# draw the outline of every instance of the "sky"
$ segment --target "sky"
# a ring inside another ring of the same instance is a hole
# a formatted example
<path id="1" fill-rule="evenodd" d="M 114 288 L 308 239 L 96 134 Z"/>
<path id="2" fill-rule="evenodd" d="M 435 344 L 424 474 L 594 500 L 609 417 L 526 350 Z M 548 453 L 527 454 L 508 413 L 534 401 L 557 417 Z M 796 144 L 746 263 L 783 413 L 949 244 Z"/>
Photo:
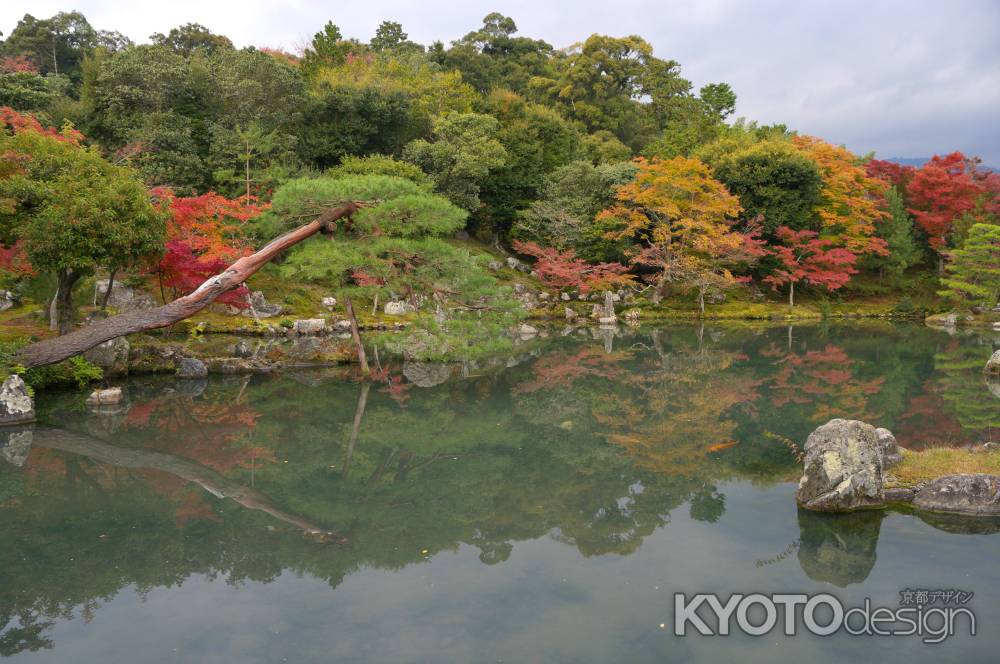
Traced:
<path id="1" fill-rule="evenodd" d="M 816 135 L 860 153 L 874 152 L 881 157 L 923 157 L 957 150 L 982 157 L 987 166 L 1000 167 L 1000 0 L 656 0 L 473 1 L 443 0 L 350 2 L 322 0 L 157 0 L 3 0 L 0 4 L 0 31 L 8 35 L 24 12 L 45 18 L 59 11 L 81 10 L 95 28 L 117 30 L 138 42 L 183 23 L 196 22 L 229 37 L 236 44 L 275 47 L 296 51 L 330 19 L 348 36 L 368 41 L 381 20 L 399 21 L 412 40 L 426 44 L 438 39 L 447 43 L 478 27 L 485 15 L 495 10 L 515 19 L 520 35 L 543 39 L 561 49 L 596 32 L 616 36 L 638 34 L 652 44 L 657 57 L 676 60 L 696 87 L 713 82 L 728 82 L 738 95 L 737 115 L 764 123 L 782 122 L 801 133 Z"/>

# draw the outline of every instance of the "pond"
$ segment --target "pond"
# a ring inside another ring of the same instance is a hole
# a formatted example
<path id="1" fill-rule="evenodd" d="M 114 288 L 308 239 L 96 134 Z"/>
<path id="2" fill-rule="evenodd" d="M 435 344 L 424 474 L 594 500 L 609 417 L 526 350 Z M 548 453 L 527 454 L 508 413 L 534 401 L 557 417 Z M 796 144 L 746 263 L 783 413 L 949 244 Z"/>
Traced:
<path id="1" fill-rule="evenodd" d="M 861 419 L 892 429 L 903 446 L 960 445 L 999 439 L 1000 396 L 991 392 L 980 371 L 999 335 L 946 333 L 919 326 L 857 323 L 789 327 L 689 326 L 643 329 L 553 331 L 500 361 L 443 366 L 380 359 L 385 380 L 364 386 L 339 369 L 193 381 L 141 376 L 125 381 L 127 405 L 93 413 L 79 392 L 45 393 L 31 443 L 8 442 L 0 468 L 0 655 L 16 662 L 629 662 L 920 661 L 935 658 L 994 661 L 1000 644 L 1000 537 L 998 524 L 893 511 L 829 516 L 798 512 L 793 499 L 799 469 L 792 446 L 833 416 Z M 779 627 L 766 636 L 673 634 L 676 593 L 829 593 L 849 605 L 898 606 L 907 589 L 950 589 L 974 592 L 967 604 L 978 620 L 976 637 L 963 627 L 937 646 L 912 636 L 784 635 Z"/>

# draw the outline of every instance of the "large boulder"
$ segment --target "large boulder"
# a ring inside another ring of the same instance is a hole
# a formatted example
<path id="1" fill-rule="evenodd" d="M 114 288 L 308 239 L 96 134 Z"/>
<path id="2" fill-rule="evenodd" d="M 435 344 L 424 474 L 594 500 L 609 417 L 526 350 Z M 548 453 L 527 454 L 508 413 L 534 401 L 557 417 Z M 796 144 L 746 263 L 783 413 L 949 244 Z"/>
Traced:
<path id="1" fill-rule="evenodd" d="M 383 312 L 387 315 L 404 315 L 416 311 L 413 305 L 404 301 L 389 301 L 384 304 Z"/>
<path id="2" fill-rule="evenodd" d="M 186 379 L 202 379 L 208 376 L 208 369 L 204 362 L 196 358 L 184 357 L 178 363 L 176 376 L 179 378 Z"/>
<path id="3" fill-rule="evenodd" d="M 121 404 L 124 399 L 123 391 L 121 387 L 110 387 L 112 388 L 98 389 L 93 391 L 86 401 L 86 406 L 95 407 L 108 406 Z"/>
<path id="4" fill-rule="evenodd" d="M 930 482 L 918 491 L 912 503 L 915 507 L 929 511 L 957 513 L 978 516 L 1000 516 L 1000 477 L 986 474 L 958 474 L 940 477 Z"/>
<path id="5" fill-rule="evenodd" d="M 34 403 L 27 386 L 20 376 L 12 374 L 0 385 L 0 425 L 19 424 L 34 421 L 35 417 Z"/>
<path id="6" fill-rule="evenodd" d="M 996 350 L 986 363 L 984 371 L 988 376 L 996 376 L 1000 377 L 1000 350 Z"/>
<path id="7" fill-rule="evenodd" d="M 886 469 L 898 463 L 902 460 L 902 454 L 894 436 L 888 429 L 882 428 L 875 429 L 876 439 L 883 456 L 883 469 Z"/>
<path id="8" fill-rule="evenodd" d="M 251 317 L 255 314 L 261 318 L 266 318 L 280 315 L 284 310 L 281 305 L 268 302 L 265 297 L 262 291 L 253 291 L 250 296 L 250 308 L 243 310 L 243 314 Z"/>
<path id="9" fill-rule="evenodd" d="M 441 363 L 416 361 L 411 361 L 404 364 L 402 373 L 406 377 L 408 381 L 419 387 L 432 387 L 445 382 L 452 376 L 452 369 L 450 365 Z"/>
<path id="10" fill-rule="evenodd" d="M 14 307 L 18 302 L 18 298 L 14 292 L 7 290 L 0 290 L 0 311 L 5 311 Z"/>
<path id="11" fill-rule="evenodd" d="M 84 353 L 84 358 L 93 364 L 106 370 L 106 373 L 124 373 L 128 371 L 130 345 L 125 337 L 117 337 L 93 347 Z"/>
<path id="12" fill-rule="evenodd" d="M 314 319 L 301 319 L 295 321 L 292 328 L 294 333 L 303 336 L 314 336 L 326 333 L 326 321 L 320 317 Z"/>
<path id="13" fill-rule="evenodd" d="M 130 287 L 116 279 L 111 288 L 111 293 L 107 304 L 121 313 L 156 308 L 156 301 L 152 296 L 141 290 Z M 95 301 L 102 302 L 108 287 L 108 280 L 96 280 L 95 287 Z"/>
<path id="14" fill-rule="evenodd" d="M 798 504 L 805 509 L 833 512 L 882 507 L 885 503 L 883 481 L 883 457 L 874 426 L 855 420 L 833 419 L 818 428 L 809 436 L 805 445 L 805 465 L 796 496 Z"/>

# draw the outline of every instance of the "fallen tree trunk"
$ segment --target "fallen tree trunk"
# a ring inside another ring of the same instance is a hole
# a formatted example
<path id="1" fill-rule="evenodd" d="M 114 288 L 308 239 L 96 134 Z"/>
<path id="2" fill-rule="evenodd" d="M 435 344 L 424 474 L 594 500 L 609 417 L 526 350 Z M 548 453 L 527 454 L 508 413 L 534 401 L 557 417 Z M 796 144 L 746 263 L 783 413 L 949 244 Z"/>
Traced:
<path id="1" fill-rule="evenodd" d="M 284 250 L 322 231 L 330 231 L 337 220 L 352 215 L 361 207 L 360 203 L 350 202 L 326 211 L 315 220 L 277 238 L 255 253 L 239 259 L 224 271 L 201 284 L 195 291 L 155 309 L 135 311 L 111 317 L 61 336 L 31 344 L 18 351 L 18 361 L 27 368 L 55 363 L 84 352 L 106 341 L 129 334 L 168 326 L 191 316 L 210 304 L 221 295 L 240 286 L 248 278 Z"/>

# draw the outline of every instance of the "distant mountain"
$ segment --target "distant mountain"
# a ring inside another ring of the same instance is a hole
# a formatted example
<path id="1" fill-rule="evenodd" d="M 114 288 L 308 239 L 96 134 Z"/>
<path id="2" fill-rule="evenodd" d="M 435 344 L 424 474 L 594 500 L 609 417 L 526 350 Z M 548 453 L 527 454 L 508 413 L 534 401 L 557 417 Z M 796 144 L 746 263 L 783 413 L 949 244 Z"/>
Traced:
<path id="1" fill-rule="evenodd" d="M 931 158 L 927 157 L 910 158 L 898 157 L 892 157 L 884 160 L 902 165 L 911 166 L 918 168 L 922 167 Z M 984 165 L 980 165 L 981 169 L 993 172 L 1000 172 L 1000 169 Z"/>

